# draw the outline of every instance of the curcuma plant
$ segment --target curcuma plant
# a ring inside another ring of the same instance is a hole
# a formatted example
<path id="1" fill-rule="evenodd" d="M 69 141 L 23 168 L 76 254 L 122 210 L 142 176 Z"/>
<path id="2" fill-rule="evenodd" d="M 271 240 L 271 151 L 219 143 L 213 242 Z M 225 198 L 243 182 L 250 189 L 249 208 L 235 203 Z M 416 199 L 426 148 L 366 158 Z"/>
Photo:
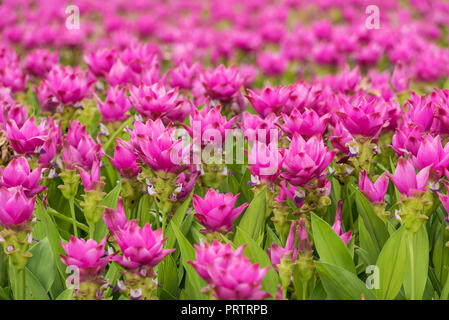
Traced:
<path id="1" fill-rule="evenodd" d="M 441 0 L 413 1 L 377 0 L 364 9 L 364 1 L 238 0 L 128 1 L 21 1 L 0 1 L 0 109 L 0 300 L 449 300 L 449 4 Z"/>

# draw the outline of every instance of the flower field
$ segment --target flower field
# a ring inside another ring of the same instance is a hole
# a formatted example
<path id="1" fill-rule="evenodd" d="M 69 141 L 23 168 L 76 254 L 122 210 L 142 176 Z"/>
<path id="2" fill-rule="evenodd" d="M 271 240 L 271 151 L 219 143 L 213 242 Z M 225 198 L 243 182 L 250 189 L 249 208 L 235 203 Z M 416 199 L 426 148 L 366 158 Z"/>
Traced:
<path id="1" fill-rule="evenodd" d="M 73 0 L 5 0 L 0 2 L 0 255 L 0 300 L 448 300 L 449 296 L 449 2 L 441 0 L 247 0 L 243 1 L 195 0 Z"/>

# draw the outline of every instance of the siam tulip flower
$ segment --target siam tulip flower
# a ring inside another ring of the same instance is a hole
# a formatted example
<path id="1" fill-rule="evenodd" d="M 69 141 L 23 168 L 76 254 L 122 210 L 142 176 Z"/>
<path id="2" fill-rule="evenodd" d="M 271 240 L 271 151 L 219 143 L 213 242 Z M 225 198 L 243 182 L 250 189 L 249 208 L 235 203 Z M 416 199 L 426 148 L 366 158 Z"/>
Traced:
<path id="1" fill-rule="evenodd" d="M 22 186 L 23 190 L 27 197 L 32 197 L 46 189 L 46 187 L 39 185 L 42 177 L 42 166 L 40 166 L 33 171 L 31 171 L 27 160 L 23 157 L 21 157 L 12 160 L 3 171 L 0 167 L 0 186 L 8 188 Z"/>
<path id="2" fill-rule="evenodd" d="M 322 89 L 319 85 L 312 86 L 302 81 L 298 82 L 298 83 L 285 87 L 286 92 L 289 91 L 288 98 L 282 110 L 283 113 L 287 114 L 291 113 L 293 109 L 297 109 L 302 112 L 305 108 L 309 108 L 315 110 L 320 116 L 328 112 L 325 102 L 320 101 L 321 98 L 325 97 L 325 94 Z M 323 104 L 324 108 L 319 106 Z"/>
<path id="3" fill-rule="evenodd" d="M 404 66 L 398 64 L 395 68 L 391 78 L 391 82 L 393 87 L 396 92 L 403 92 L 408 90 L 410 86 L 410 80 L 409 75 L 407 71 Z"/>
<path id="4" fill-rule="evenodd" d="M 128 46 L 120 53 L 119 57 L 122 62 L 130 67 L 135 73 L 140 74 L 146 69 L 155 68 L 153 67 L 159 68 L 159 58 L 160 52 L 158 47 L 148 43 L 143 45 L 135 44 Z"/>
<path id="5" fill-rule="evenodd" d="M 175 128 L 170 127 L 165 127 L 162 121 L 158 119 L 154 121 L 150 119 L 145 123 L 139 122 L 135 122 L 134 126 L 134 130 L 130 132 L 132 144 L 140 158 L 154 171 L 163 171 L 171 173 L 178 173 L 184 170 L 185 166 L 183 162 L 188 154 L 188 148 L 185 148 L 183 140 L 176 140 L 174 137 L 174 132 Z"/>
<path id="6" fill-rule="evenodd" d="M 106 49 L 102 48 L 95 51 L 88 53 L 83 56 L 84 61 L 88 66 L 90 70 L 97 77 L 103 77 L 108 74 L 112 67 L 114 63 L 115 57 L 115 50 Z"/>
<path id="7" fill-rule="evenodd" d="M 264 88 L 259 94 L 249 89 L 248 90 L 249 94 L 245 95 L 253 107 L 262 117 L 266 117 L 271 113 L 278 114 L 282 111 L 285 106 L 286 105 L 291 93 L 291 87 L 280 86 L 274 88 L 268 87 Z"/>
<path id="8" fill-rule="evenodd" d="M 6 65 L 4 68 L 0 69 L 0 83 L 4 87 L 10 88 L 12 92 L 22 91 L 26 89 L 26 84 L 29 76 L 22 72 L 20 66 L 13 64 L 9 65 Z"/>
<path id="9" fill-rule="evenodd" d="M 163 239 L 162 229 L 160 229 L 153 231 L 150 224 L 148 223 L 142 228 L 139 227 L 135 221 L 129 221 L 123 228 L 119 228 L 115 234 L 117 243 L 121 250 L 123 256 L 115 256 L 111 259 L 115 261 L 127 270 L 139 272 L 143 269 L 149 270 L 151 275 L 153 268 L 169 254 L 175 250 L 173 249 L 163 249 L 163 244 L 166 239 Z"/>
<path id="10" fill-rule="evenodd" d="M 349 101 L 343 98 L 338 101 L 338 108 L 343 111 L 336 111 L 346 129 L 354 136 L 361 136 L 371 138 L 375 138 L 379 135 L 382 128 L 388 124 L 388 120 L 386 114 L 386 108 L 384 103 L 378 98 L 368 98 L 361 96 L 357 96 L 353 101 Z"/>
<path id="11" fill-rule="evenodd" d="M 52 90 L 50 89 L 45 81 L 41 81 L 38 87 L 35 87 L 35 91 L 37 96 L 37 98 L 41 107 L 44 112 L 48 112 L 55 113 L 59 105 L 59 103 L 54 94 Z"/>
<path id="12" fill-rule="evenodd" d="M 45 49 L 36 49 L 26 55 L 23 65 L 25 70 L 34 76 L 38 77 L 42 77 L 48 72 L 52 69 L 52 67 L 58 63 L 59 58 L 57 53 L 52 53 Z"/>
<path id="13" fill-rule="evenodd" d="M 449 134 L 449 93 L 448 89 L 441 90 L 437 89 L 430 94 L 430 99 L 431 98 L 435 106 L 435 112 L 434 121 L 432 126 L 432 130 L 441 134 Z"/>
<path id="14" fill-rule="evenodd" d="M 343 126 L 339 120 L 338 119 L 333 127 L 332 125 L 330 129 L 331 133 L 330 138 L 331 143 L 334 148 L 339 150 L 342 153 L 346 155 L 350 154 L 350 150 L 347 144 L 355 139 L 353 137 L 347 129 Z"/>
<path id="15" fill-rule="evenodd" d="M 296 133 L 300 134 L 306 139 L 312 136 L 317 135 L 323 135 L 327 128 L 327 125 L 331 117 L 331 114 L 326 114 L 320 117 L 315 111 L 310 109 L 306 109 L 302 114 L 299 110 L 295 108 L 290 114 L 281 114 L 284 122 L 281 126 L 282 130 L 292 137 Z"/>
<path id="16" fill-rule="evenodd" d="M 171 87 L 176 88 L 174 87 L 178 87 L 181 89 L 186 89 L 188 90 L 192 88 L 194 80 L 197 77 L 199 66 L 197 63 L 190 65 L 183 60 L 179 65 L 169 71 L 170 78 L 169 82 Z"/>
<path id="17" fill-rule="evenodd" d="M 99 111 L 103 118 L 103 122 L 117 122 L 126 120 L 130 116 L 125 113 L 131 108 L 131 104 L 126 96 L 124 88 L 109 86 L 105 102 L 103 103 L 97 95 L 96 97 Z"/>
<path id="18" fill-rule="evenodd" d="M 68 243 L 60 243 L 67 255 L 60 255 L 62 261 L 66 266 L 79 268 L 81 278 L 80 281 L 87 281 L 101 277 L 107 265 L 110 260 L 110 256 L 105 256 L 105 246 L 107 237 L 103 238 L 99 244 L 93 239 L 86 240 L 77 238 L 72 235 Z"/>
<path id="19" fill-rule="evenodd" d="M 426 192 L 426 188 L 430 172 L 431 167 L 429 166 L 422 169 L 417 175 L 411 160 L 406 160 L 404 157 L 400 157 L 398 161 L 396 169 L 394 175 L 389 174 L 390 178 L 393 182 L 401 194 L 412 197 L 418 193 L 422 193 Z"/>
<path id="20" fill-rule="evenodd" d="M 286 152 L 285 159 L 283 163 L 283 167 L 285 172 L 280 175 L 296 186 L 303 186 L 308 183 L 311 179 L 319 177 L 332 161 L 337 150 L 335 150 L 328 152 L 329 147 L 325 147 L 321 137 L 315 136 L 306 141 L 298 134 L 295 134 Z"/>
<path id="21" fill-rule="evenodd" d="M 9 142 L 13 149 L 18 153 L 27 155 L 36 153 L 42 146 L 47 138 L 45 129 L 46 125 L 45 121 L 41 121 L 38 126 L 35 124 L 34 117 L 30 117 L 30 118 L 26 120 L 24 124 L 19 128 L 14 120 L 8 120 L 6 126 L 6 134 Z"/>
<path id="22" fill-rule="evenodd" d="M 103 156 L 104 152 L 100 142 L 95 143 L 94 139 L 90 135 L 86 134 L 81 137 L 78 144 L 74 146 L 72 145 L 68 146 L 68 150 L 71 154 L 71 157 L 75 163 L 86 169 L 90 169 L 92 167 L 94 160 Z"/>
<path id="23" fill-rule="evenodd" d="M 134 72 L 130 66 L 126 65 L 120 60 L 119 60 L 114 63 L 106 77 L 108 84 L 112 86 L 123 85 L 131 84 L 135 86 L 139 85 L 139 75 L 135 72 Z"/>
<path id="24" fill-rule="evenodd" d="M 84 74 L 76 69 L 73 69 L 67 66 L 63 67 L 57 65 L 49 72 L 44 80 L 49 88 L 53 93 L 58 102 L 63 105 L 74 105 L 80 103 L 88 94 L 90 90 L 91 82 L 89 82 Z"/>
<path id="25" fill-rule="evenodd" d="M 87 171 L 81 167 L 77 167 L 77 169 L 80 175 L 83 184 L 86 191 L 102 189 L 103 186 L 100 177 L 101 177 L 100 172 L 100 161 L 99 159 L 95 159 L 92 163 L 92 168 L 91 166 L 90 172 Z"/>
<path id="26" fill-rule="evenodd" d="M 211 108 L 209 104 L 206 104 L 200 111 L 193 109 L 190 119 L 190 123 L 192 127 L 184 126 L 191 136 L 195 139 L 195 131 L 200 130 L 201 138 L 201 147 L 207 145 L 209 141 L 204 137 L 210 138 L 210 143 L 216 144 L 219 141 L 214 141 L 213 138 L 221 138 L 219 145 L 222 147 L 226 137 L 227 130 L 231 128 L 233 124 L 236 117 L 234 117 L 229 120 L 225 119 L 227 118 L 221 114 L 221 106 L 213 107 Z"/>
<path id="27" fill-rule="evenodd" d="M 29 198 L 25 195 L 24 188 L 21 186 L 7 188 L 1 185 L 0 190 L 0 201 L 2 204 L 0 207 L 0 224 L 3 228 L 10 229 L 20 228 L 22 226 L 28 223 L 31 218 L 33 214 L 36 196 Z"/>
<path id="28" fill-rule="evenodd" d="M 295 262 L 297 257 L 298 252 L 295 248 L 295 242 L 296 222 L 294 219 L 291 223 L 290 230 L 284 248 L 274 243 L 272 244 L 271 248 L 268 248 L 267 251 L 271 262 L 278 273 L 279 271 L 278 266 L 281 262 L 284 257 L 292 259 L 292 262 Z"/>
<path id="29" fill-rule="evenodd" d="M 167 114 L 177 106 L 178 102 L 178 89 L 167 90 L 162 82 L 158 82 L 151 86 L 143 85 L 136 87 L 131 87 L 130 92 L 130 100 L 132 105 L 141 116 L 154 120 L 160 118 Z"/>
<path id="30" fill-rule="evenodd" d="M 26 120 L 28 115 L 27 109 L 20 104 L 14 101 L 10 102 L 3 98 L 0 102 L 0 128 L 5 128 L 6 126 L 7 120 L 14 120 L 19 128 L 22 126 Z"/>
<path id="31" fill-rule="evenodd" d="M 208 190 L 203 200 L 198 195 L 194 195 L 193 201 L 193 205 L 196 212 L 194 217 L 206 228 L 206 232 L 231 232 L 232 228 L 232 223 L 243 211 L 249 204 L 246 203 L 234 209 L 235 203 L 239 195 L 234 196 L 230 193 L 222 194 L 217 192 L 212 188 Z"/>
<path id="32" fill-rule="evenodd" d="M 253 83 L 255 79 L 258 74 L 258 70 L 257 67 L 249 64 L 240 64 L 239 67 L 240 73 L 243 80 L 243 85 L 246 87 L 250 87 Z"/>
<path id="33" fill-rule="evenodd" d="M 359 175 L 359 188 L 366 198 L 372 203 L 383 203 L 386 192 L 388 188 L 389 178 L 388 174 L 385 172 L 377 178 L 376 182 L 373 184 L 368 177 L 366 170 L 362 170 Z"/>
<path id="34" fill-rule="evenodd" d="M 204 247 L 197 245 L 194 246 L 196 253 L 196 261 L 188 261 L 195 268 L 202 278 L 206 280 L 212 289 L 215 298 L 221 300 L 260 300 L 270 296 L 268 293 L 261 291 L 261 282 L 269 268 L 261 269 L 258 264 L 251 264 L 249 259 L 242 255 L 245 246 L 238 247 L 234 253 L 229 244 L 222 244 L 215 240 L 211 245 L 205 244 Z"/>
<path id="35" fill-rule="evenodd" d="M 257 60 L 257 65 L 265 75 L 272 76 L 280 76 L 287 71 L 288 64 L 288 60 L 282 52 L 278 53 L 270 52 L 264 52 L 258 53 Z"/>
<path id="36" fill-rule="evenodd" d="M 256 141 L 268 144 L 275 140 L 278 140 L 281 136 L 281 132 L 276 125 L 280 119 L 273 112 L 264 118 L 261 118 L 259 115 L 246 112 L 242 114 L 243 121 L 240 122 L 240 126 L 246 138 L 251 142 Z"/>
<path id="37" fill-rule="evenodd" d="M 277 144 L 268 144 L 257 142 L 252 148 L 248 155 L 248 161 L 250 165 L 248 168 L 253 176 L 265 183 L 271 184 L 274 183 L 281 173 L 282 166 L 284 159 L 284 150 L 278 148 Z"/>
<path id="38" fill-rule="evenodd" d="M 416 93 L 412 92 L 411 95 L 411 99 L 406 103 L 407 111 L 404 115 L 405 115 L 405 122 L 412 122 L 418 125 L 420 131 L 429 131 L 432 125 L 434 117 L 434 106 L 431 100 L 424 95 L 419 97 Z"/>
<path id="39" fill-rule="evenodd" d="M 392 147 L 398 155 L 402 156 L 406 153 L 411 153 L 412 155 L 416 155 L 418 151 L 422 141 L 421 132 L 418 125 L 414 123 L 408 123 L 407 125 L 403 125 L 402 127 L 397 129 L 395 134 L 392 139 Z"/>
<path id="40" fill-rule="evenodd" d="M 206 90 L 207 95 L 212 99 L 218 100 L 224 103 L 228 103 L 232 101 L 237 95 L 243 83 L 243 79 L 241 78 L 240 73 L 237 67 L 233 66 L 227 68 L 223 65 L 221 65 L 213 70 L 209 70 L 204 72 L 201 76 L 201 80 L 203 85 Z"/>
<path id="41" fill-rule="evenodd" d="M 121 229 L 125 228 L 126 222 L 127 224 L 127 219 L 123 203 L 123 199 L 119 195 L 118 199 L 117 206 L 116 210 L 115 210 L 111 208 L 105 207 L 103 213 L 103 219 L 106 225 L 110 231 L 114 234 L 116 234 Z"/>
<path id="42" fill-rule="evenodd" d="M 344 233 L 342 229 L 342 221 L 343 223 L 342 216 L 343 212 L 342 214 L 343 203 L 341 199 L 338 202 L 338 204 L 336 214 L 335 221 L 332 227 L 332 228 L 343 241 L 346 245 L 348 244 L 352 237 L 352 231 L 347 231 L 349 232 Z"/>
<path id="43" fill-rule="evenodd" d="M 443 148 L 441 143 L 441 139 L 439 135 L 433 137 L 429 135 L 424 136 L 417 152 L 412 158 L 413 159 L 413 163 L 419 171 L 429 166 L 431 167 L 431 180 L 436 181 L 440 178 L 445 174 L 447 175 L 449 172 L 447 168 L 449 164 L 449 143 Z"/>
<path id="44" fill-rule="evenodd" d="M 185 173 L 183 172 L 179 174 L 177 182 L 178 188 L 180 187 L 180 191 L 176 195 L 178 202 L 183 202 L 192 191 L 195 186 L 196 180 L 197 179 L 199 174 L 198 172 L 194 173 Z"/>
<path id="45" fill-rule="evenodd" d="M 196 109 L 191 101 L 186 99 L 179 99 L 174 109 L 172 109 L 169 113 L 165 115 L 165 120 L 182 123 L 187 117 L 190 114 Z"/>
<path id="46" fill-rule="evenodd" d="M 117 145 L 114 152 L 114 157 L 110 159 L 111 163 L 114 167 L 119 173 L 123 177 L 130 178 L 137 177 L 141 170 L 138 166 L 137 161 L 138 157 L 132 152 L 132 146 L 128 143 L 120 139 L 116 139 Z"/>

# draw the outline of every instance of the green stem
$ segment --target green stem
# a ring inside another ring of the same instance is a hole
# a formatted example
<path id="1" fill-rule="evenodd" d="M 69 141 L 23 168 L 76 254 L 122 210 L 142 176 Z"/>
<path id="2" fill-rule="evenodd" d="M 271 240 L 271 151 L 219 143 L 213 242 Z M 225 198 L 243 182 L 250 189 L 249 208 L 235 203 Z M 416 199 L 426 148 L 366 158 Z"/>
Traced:
<path id="1" fill-rule="evenodd" d="M 55 217 L 65 221 L 73 224 L 73 219 L 64 215 L 49 207 L 47 212 Z M 82 230 L 86 232 L 86 233 L 89 232 L 89 227 L 84 224 L 76 221 L 77 227 Z"/>
<path id="2" fill-rule="evenodd" d="M 78 237 L 77 221 L 76 218 L 74 204 L 74 198 L 72 197 L 73 198 L 69 199 L 70 210 L 71 212 L 72 220 L 74 232 L 75 237 Z"/>
<path id="3" fill-rule="evenodd" d="M 14 286 L 15 300 L 24 300 L 26 299 L 25 288 L 25 271 L 24 269 L 14 268 L 14 272 L 15 278 Z"/>
<path id="4" fill-rule="evenodd" d="M 90 239 L 94 239 L 95 229 L 95 225 L 91 224 L 89 224 L 89 237 Z"/>
<path id="5" fill-rule="evenodd" d="M 412 233 L 408 233 L 407 235 L 408 239 L 408 243 L 410 259 L 411 281 L 411 291 L 410 300 L 415 300 L 415 275 L 414 256 L 414 246 L 413 235 Z"/>

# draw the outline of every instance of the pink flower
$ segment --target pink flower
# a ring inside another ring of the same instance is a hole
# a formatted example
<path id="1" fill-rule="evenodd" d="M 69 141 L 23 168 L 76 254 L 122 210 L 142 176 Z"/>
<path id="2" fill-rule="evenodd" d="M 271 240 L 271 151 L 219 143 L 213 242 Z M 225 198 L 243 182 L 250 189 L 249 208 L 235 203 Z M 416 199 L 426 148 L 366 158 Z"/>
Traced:
<path id="1" fill-rule="evenodd" d="M 130 116 L 125 113 L 132 107 L 128 99 L 125 94 L 125 90 L 118 87 L 109 86 L 105 102 L 103 103 L 97 95 L 96 97 L 98 104 L 98 108 L 103 118 L 104 122 L 110 122 L 123 121 Z"/>
<path id="2" fill-rule="evenodd" d="M 403 157 L 400 157 L 398 161 L 396 169 L 394 175 L 389 174 L 390 179 L 393 181 L 400 193 L 409 197 L 413 196 L 418 192 L 426 192 L 426 187 L 428 180 L 430 172 L 431 167 L 429 166 L 423 169 L 417 174 L 411 160 L 407 160 Z"/>
<path id="3" fill-rule="evenodd" d="M 139 77 L 137 73 L 133 71 L 131 67 L 124 64 L 121 60 L 117 60 L 113 65 L 106 76 L 106 79 L 109 85 L 113 86 L 120 85 L 124 85 L 128 84 L 139 85 Z"/>
<path id="4" fill-rule="evenodd" d="M 388 188 L 389 178 L 387 173 L 385 172 L 377 178 L 376 182 L 373 184 L 368 177 L 366 170 L 362 170 L 359 175 L 359 189 L 370 202 L 375 203 L 384 203 L 384 197 Z"/>
<path id="5" fill-rule="evenodd" d="M 89 82 L 84 74 L 76 69 L 67 66 L 63 67 L 57 65 L 48 73 L 46 79 L 44 80 L 60 104 L 67 105 L 74 105 L 81 102 L 88 94 L 90 90 L 91 82 Z"/>
<path id="6" fill-rule="evenodd" d="M 257 142 L 252 148 L 248 155 L 248 161 L 250 165 L 248 168 L 254 177 L 256 176 L 263 181 L 270 183 L 273 183 L 277 179 L 281 172 L 282 166 L 284 159 L 284 150 L 278 148 L 277 144 L 271 144 L 267 145 L 264 143 Z"/>
<path id="7" fill-rule="evenodd" d="M 332 228 L 343 241 L 346 245 L 348 244 L 352 237 L 352 231 L 347 231 L 349 232 L 344 233 L 342 227 L 342 211 L 343 203 L 341 199 L 338 202 L 338 204 L 336 214 L 335 221 L 332 227 Z"/>
<path id="8" fill-rule="evenodd" d="M 115 55 L 115 50 L 106 49 L 102 48 L 92 52 L 88 53 L 83 56 L 85 62 L 96 77 L 101 77 L 107 75 L 114 63 Z"/>
<path id="9" fill-rule="evenodd" d="M 342 125 L 340 121 L 337 120 L 334 126 L 331 127 L 330 132 L 331 130 L 330 140 L 333 147 L 337 149 L 342 153 L 348 155 L 350 152 L 349 148 L 347 145 L 347 143 L 354 140 L 353 136 L 352 136 L 346 128 Z"/>
<path id="10" fill-rule="evenodd" d="M 175 128 L 169 126 L 166 128 L 160 118 L 154 121 L 150 119 L 145 123 L 139 122 L 135 122 L 133 131 L 130 132 L 131 138 L 131 142 L 138 156 L 152 169 L 156 171 L 160 170 L 177 173 L 182 171 L 186 168 L 183 162 L 188 154 L 189 148 L 184 148 L 184 140 L 176 140 L 174 137 L 174 132 Z"/>
<path id="11" fill-rule="evenodd" d="M 282 117 L 285 123 L 281 127 L 289 136 L 293 136 L 295 132 L 296 133 L 301 134 L 304 138 L 308 138 L 314 135 L 323 135 L 327 128 L 327 125 L 331 117 L 331 114 L 326 114 L 320 117 L 315 111 L 310 109 L 306 109 L 302 114 L 299 110 L 295 108 L 290 114 L 282 114 Z"/>
<path id="12" fill-rule="evenodd" d="M 222 300 L 260 300 L 271 296 L 266 292 L 260 291 L 261 287 L 261 282 L 269 268 L 269 267 L 261 269 L 258 264 L 251 264 L 250 260 L 242 254 L 245 246 L 238 247 L 235 252 L 231 249 L 229 244 L 222 244 L 215 240 L 212 245 L 205 244 L 204 247 L 197 245 L 194 246 L 196 251 L 196 261 L 188 261 L 197 271 L 203 279 L 205 279 L 214 291 L 215 298 Z"/>
<path id="13" fill-rule="evenodd" d="M 418 125 L 414 123 L 410 123 L 397 129 L 395 134 L 392 139 L 392 147 L 398 155 L 402 156 L 406 153 L 411 153 L 412 155 L 416 155 L 418 151 L 422 141 L 421 132 Z"/>
<path id="14" fill-rule="evenodd" d="M 112 259 L 128 270 L 139 271 L 143 268 L 152 268 L 165 258 L 165 257 L 176 249 L 163 249 L 163 244 L 166 239 L 163 239 L 162 229 L 160 229 L 153 231 L 150 224 L 148 223 L 142 228 L 139 227 L 135 221 L 130 221 L 122 228 L 119 227 L 118 232 L 115 233 L 117 242 L 122 252 L 123 256 L 114 256 Z"/>
<path id="15" fill-rule="evenodd" d="M 322 138 L 318 136 L 314 136 L 307 141 L 305 141 L 300 135 L 295 134 L 286 153 L 285 159 L 283 163 L 283 167 L 285 172 L 280 175 L 296 186 L 303 186 L 308 183 L 311 179 L 319 177 L 332 161 L 336 152 L 335 150 L 328 152 L 329 147 L 325 147 Z"/>
<path id="16" fill-rule="evenodd" d="M 197 195 L 193 195 L 193 205 L 196 212 L 195 217 L 206 229 L 209 232 L 230 232 L 232 229 L 232 223 L 243 211 L 249 204 L 246 203 L 234 209 L 235 203 L 239 195 L 234 196 L 230 193 L 222 194 L 217 192 L 211 187 L 203 199 Z"/>
<path id="17" fill-rule="evenodd" d="M 59 58 L 57 53 L 52 53 L 45 49 L 37 49 L 28 53 L 25 58 L 23 64 L 26 71 L 33 75 L 37 77 L 41 77 L 43 76 L 52 69 L 52 67 L 58 63 Z"/>
<path id="18" fill-rule="evenodd" d="M 27 223 L 31 218 L 33 214 L 36 196 L 29 198 L 25 195 L 24 190 L 22 186 L 8 188 L 1 186 L 0 189 L 0 203 L 2 204 L 0 207 L 0 223 L 4 228 L 9 229 L 13 228 L 18 227 Z"/>
<path id="19" fill-rule="evenodd" d="M 294 263 L 296 260 L 298 251 L 295 248 L 295 242 L 296 222 L 294 219 L 291 223 L 289 234 L 284 248 L 274 243 L 272 244 L 271 248 L 268 248 L 267 251 L 270 258 L 272 264 L 278 273 L 278 265 L 280 264 L 283 257 L 286 256 L 291 258 Z"/>
<path id="20" fill-rule="evenodd" d="M 34 117 L 30 117 L 30 118 L 26 120 L 24 124 L 19 128 L 14 120 L 9 120 L 6 125 L 6 134 L 9 142 L 12 147 L 17 153 L 22 154 L 32 154 L 38 152 L 40 148 L 44 143 L 47 137 L 45 129 L 46 127 L 45 121 L 40 122 L 39 126 L 36 126 L 34 119 Z"/>
<path id="21" fill-rule="evenodd" d="M 197 76 L 198 71 L 199 67 L 197 63 L 190 65 L 183 60 L 179 65 L 169 71 L 170 76 L 170 80 L 169 82 L 171 87 L 176 88 L 174 87 L 178 87 L 181 89 L 191 89 L 193 85 L 194 80 Z"/>
<path id="22" fill-rule="evenodd" d="M 280 76 L 287 70 L 288 64 L 288 60 L 282 52 L 278 53 L 265 51 L 258 54 L 257 59 L 257 65 L 262 71 L 265 75 L 272 76 Z"/>
<path id="23" fill-rule="evenodd" d="M 160 118 L 168 113 L 176 107 L 178 103 L 178 89 L 167 90 L 161 81 L 150 86 L 145 85 L 141 85 L 138 87 L 131 87 L 130 92 L 130 100 L 132 105 L 140 115 L 153 120 Z"/>
<path id="24" fill-rule="evenodd" d="M 81 167 L 77 167 L 77 169 L 80 175 L 83 184 L 86 191 L 89 190 L 95 190 L 98 188 L 101 181 L 100 176 L 101 178 L 100 171 L 100 160 L 97 158 L 93 160 L 92 165 L 90 172 L 86 170 Z"/>
<path id="25" fill-rule="evenodd" d="M 432 180 L 437 180 L 442 177 L 445 173 L 449 173 L 447 169 L 449 162 L 449 143 L 443 148 L 441 143 L 441 139 L 439 135 L 433 137 L 430 135 L 425 135 L 423 139 L 415 156 L 412 157 L 413 163 L 418 170 L 431 166 L 431 172 Z"/>
<path id="26" fill-rule="evenodd" d="M 103 238 L 99 244 L 93 239 L 86 240 L 77 238 L 72 235 L 68 243 L 60 243 L 67 255 L 60 255 L 63 263 L 67 266 L 79 268 L 80 271 L 81 281 L 86 281 L 84 280 L 95 278 L 102 275 L 106 266 L 110 260 L 110 256 L 105 256 L 105 245 L 107 237 Z"/>
<path id="27" fill-rule="evenodd" d="M 248 90 L 249 95 L 245 95 L 255 110 L 263 117 L 265 117 L 271 113 L 279 114 L 287 103 L 291 93 L 291 87 L 286 87 L 280 86 L 275 88 L 267 87 L 258 93 L 249 89 Z"/>
<path id="28" fill-rule="evenodd" d="M 118 197 L 117 207 L 116 210 L 106 207 L 104 209 L 103 214 L 103 218 L 105 223 L 110 231 L 115 234 L 116 233 L 120 231 L 118 230 L 125 228 L 125 226 L 127 222 L 127 218 L 126 216 L 122 197 Z"/>
<path id="29" fill-rule="evenodd" d="M 408 90 L 410 86 L 410 77 L 407 71 L 404 66 L 400 65 L 396 65 L 392 76 L 391 81 L 393 87 L 396 92 L 402 92 Z"/>
<path id="30" fill-rule="evenodd" d="M 276 125 L 280 119 L 273 112 L 264 118 L 261 118 L 259 115 L 246 112 L 243 115 L 243 120 L 240 125 L 245 136 L 249 141 L 257 141 L 269 144 L 272 140 L 279 139 L 281 135 L 281 132 Z"/>
<path id="31" fill-rule="evenodd" d="M 138 166 L 137 161 L 138 157 L 131 151 L 132 147 L 129 143 L 124 141 L 120 139 L 117 139 L 117 145 L 114 152 L 114 157 L 110 159 L 111 163 L 114 167 L 120 174 L 123 177 L 130 178 L 135 177 L 139 174 L 141 170 Z"/>
<path id="32" fill-rule="evenodd" d="M 434 118 L 434 106 L 431 100 L 424 95 L 419 97 L 416 93 L 412 92 L 411 95 L 411 99 L 406 103 L 407 108 L 407 112 L 404 112 L 405 122 L 412 122 L 418 125 L 420 131 L 429 131 L 432 125 Z"/>
<path id="33" fill-rule="evenodd" d="M 46 187 L 39 185 L 42 176 L 41 174 L 42 170 L 41 166 L 37 168 L 31 172 L 29 165 L 27 161 L 24 157 L 20 157 L 16 159 L 14 159 L 2 170 L 0 167 L 0 185 L 7 188 L 21 186 L 23 187 L 23 190 L 28 197 L 32 197 L 37 194 L 46 189 Z"/>
<path id="34" fill-rule="evenodd" d="M 224 103 L 228 103 L 234 99 L 239 91 L 243 83 L 243 79 L 241 78 L 240 73 L 237 67 L 233 66 L 227 68 L 223 65 L 221 65 L 213 70 L 209 70 L 203 73 L 201 78 L 203 85 L 206 90 L 207 94 L 211 99 L 215 99 L 220 101 Z"/>

